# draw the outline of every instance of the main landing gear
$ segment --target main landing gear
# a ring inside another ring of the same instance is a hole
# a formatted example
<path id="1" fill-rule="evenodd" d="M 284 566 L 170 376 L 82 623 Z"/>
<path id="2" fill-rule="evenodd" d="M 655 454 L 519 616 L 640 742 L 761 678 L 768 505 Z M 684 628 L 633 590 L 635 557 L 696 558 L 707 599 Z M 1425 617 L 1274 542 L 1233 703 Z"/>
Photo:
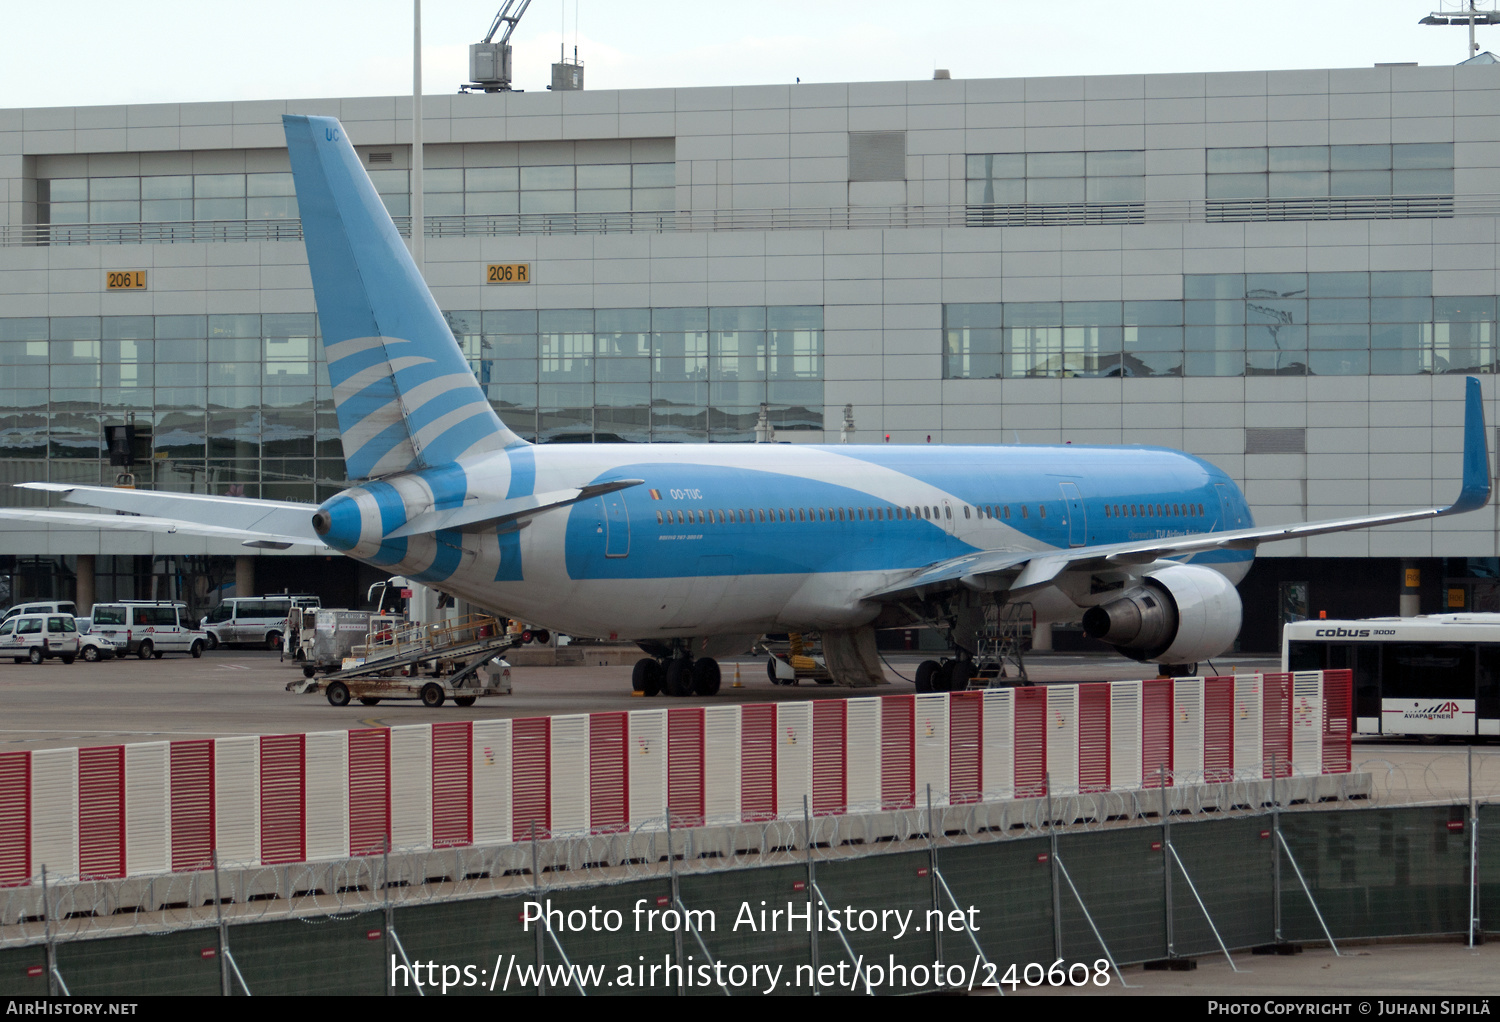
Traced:
<path id="1" fill-rule="evenodd" d="M 918 693 L 961 691 L 966 690 L 975 672 L 975 666 L 972 659 L 961 656 L 965 651 L 959 650 L 960 658 L 922 661 L 917 668 L 915 678 L 915 688 Z"/>
<path id="2" fill-rule="evenodd" d="M 691 658 L 680 650 L 668 657 L 647 657 L 635 662 L 632 678 L 633 690 L 649 697 L 662 692 L 670 696 L 711 696 L 718 693 L 721 683 L 721 672 L 717 661 L 709 657 Z"/>

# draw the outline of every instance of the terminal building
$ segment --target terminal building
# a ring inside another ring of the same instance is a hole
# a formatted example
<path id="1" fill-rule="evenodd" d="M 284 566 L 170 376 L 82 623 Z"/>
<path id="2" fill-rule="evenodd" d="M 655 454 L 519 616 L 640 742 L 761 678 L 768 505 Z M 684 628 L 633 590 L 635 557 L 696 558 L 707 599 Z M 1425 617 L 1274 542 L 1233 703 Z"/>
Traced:
<path id="1" fill-rule="evenodd" d="M 1093 443 L 1167 445 L 1210 459 L 1242 483 L 1258 524 L 1332 518 L 1446 503 L 1458 492 L 1465 375 L 1481 377 L 1489 422 L 1500 423 L 1495 384 L 1500 205 L 1500 65 L 1459 66 L 451 95 L 423 99 L 425 276 L 503 420 L 538 442 L 753 443 L 771 429 L 777 442 L 927 444 Z M 343 488 L 344 470 L 280 119 L 285 112 L 339 116 L 398 226 L 410 229 L 411 99 L 400 97 L 0 110 L 0 484 L 35 480 L 110 485 L 125 471 L 142 487 L 318 502 Z M 1500 608 L 1500 527 L 1493 507 L 1442 521 L 1265 546 L 1245 584 L 1244 650 L 1275 649 L 1283 617 Z M 205 607 L 227 591 L 310 590 L 348 606 L 375 575 L 349 561 L 252 551 L 231 542 L 7 522 L 0 530 L 0 599 L 174 597 Z M 0 503 L 45 504 L 46 494 L 5 488 Z M 112 465 L 108 428 L 130 425 L 134 440 L 119 447 Z"/>

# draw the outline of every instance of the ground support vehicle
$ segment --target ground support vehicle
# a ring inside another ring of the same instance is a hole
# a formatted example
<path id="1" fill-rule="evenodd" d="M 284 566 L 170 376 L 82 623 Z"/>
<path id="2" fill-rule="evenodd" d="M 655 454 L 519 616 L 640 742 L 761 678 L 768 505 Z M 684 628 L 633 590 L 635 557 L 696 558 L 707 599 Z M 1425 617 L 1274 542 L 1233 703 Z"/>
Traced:
<path id="1" fill-rule="evenodd" d="M 344 668 L 321 679 L 307 678 L 287 684 L 287 691 L 303 694 L 323 691 L 330 704 L 341 708 L 354 699 L 372 706 L 384 699 L 416 699 L 434 709 L 451 698 L 459 707 L 470 706 L 481 696 L 510 694 L 510 668 L 500 656 L 516 644 L 514 637 L 505 633 L 494 618 L 480 615 L 431 625 L 415 624 L 389 631 L 384 638 L 355 648 Z"/>
<path id="2" fill-rule="evenodd" d="M 820 684 L 832 684 L 832 677 L 821 655 L 821 648 L 817 642 L 797 633 L 790 633 L 786 642 L 767 641 L 763 645 L 770 657 L 767 662 L 767 671 L 770 682 L 777 685 L 795 685 L 801 680 L 813 680 Z"/>
<path id="3" fill-rule="evenodd" d="M 1500 737 L 1500 613 L 1453 613 L 1405 618 L 1392 617 L 1357 620 L 1302 620 L 1283 626 L 1282 670 L 1291 672 L 1346 668 L 1352 672 L 1355 731 L 1363 735 L 1412 736 L 1423 742 Z"/>
<path id="4" fill-rule="evenodd" d="M 372 629 L 371 624 L 373 615 L 371 611 L 328 608 L 303 608 L 292 611 L 301 616 L 300 641 L 297 659 L 301 660 L 303 677 L 311 678 L 320 671 L 330 674 L 342 669 L 344 662 L 354 656 L 354 648 L 368 643 Z"/>
<path id="5" fill-rule="evenodd" d="M 0 656 L 10 655 L 16 663 L 42 664 L 46 659 L 60 658 L 64 664 L 72 664 L 78 654 L 80 646 L 74 617 L 70 614 L 49 613 L 45 614 L 23 614 L 0 622 Z"/>
<path id="6" fill-rule="evenodd" d="M 209 635 L 193 626 L 194 619 L 184 603 L 167 601 L 119 601 L 94 604 L 90 634 L 107 636 L 117 645 L 116 656 L 133 654 L 141 659 L 160 658 L 165 653 L 187 653 L 197 659 L 210 645 Z"/>

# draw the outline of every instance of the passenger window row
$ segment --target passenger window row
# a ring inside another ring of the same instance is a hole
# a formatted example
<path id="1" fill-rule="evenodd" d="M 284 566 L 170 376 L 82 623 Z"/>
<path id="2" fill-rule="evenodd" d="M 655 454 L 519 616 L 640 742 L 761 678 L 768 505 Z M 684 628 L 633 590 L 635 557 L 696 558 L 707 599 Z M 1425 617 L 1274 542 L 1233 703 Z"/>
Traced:
<path id="1" fill-rule="evenodd" d="M 954 516 L 951 506 L 904 506 L 816 508 L 724 509 L 676 509 L 655 512 L 657 524 L 714 524 L 798 522 L 878 522 L 908 520 L 952 520 Z M 1009 520 L 1011 516 L 1010 505 L 983 505 L 972 509 L 967 505 L 962 505 L 965 519 L 974 517 Z M 1019 518 L 1028 518 L 1028 506 L 1020 505 Z M 1038 505 L 1039 517 L 1046 518 L 1046 506 Z"/>

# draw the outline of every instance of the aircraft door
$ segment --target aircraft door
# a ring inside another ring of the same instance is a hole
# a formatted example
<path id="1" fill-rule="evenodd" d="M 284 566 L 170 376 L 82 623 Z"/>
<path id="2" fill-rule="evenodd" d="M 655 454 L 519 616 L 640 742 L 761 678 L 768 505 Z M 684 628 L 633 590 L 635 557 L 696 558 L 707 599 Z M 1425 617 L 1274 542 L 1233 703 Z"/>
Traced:
<path id="1" fill-rule="evenodd" d="M 951 501 L 945 498 L 942 502 L 941 512 L 942 516 L 942 525 L 946 533 L 951 536 L 955 533 L 955 526 L 954 509 Z"/>
<path id="2" fill-rule="evenodd" d="M 1063 482 L 1060 486 L 1065 503 L 1070 547 L 1079 547 L 1087 544 L 1086 510 L 1079 490 L 1075 483 Z"/>
<path id="3" fill-rule="evenodd" d="M 1249 523 L 1241 510 L 1242 504 L 1229 492 L 1229 488 L 1224 484 L 1216 484 L 1221 509 L 1220 526 L 1221 530 L 1230 530 L 1249 527 Z"/>
<path id="4" fill-rule="evenodd" d="M 602 496 L 606 535 L 606 558 L 623 558 L 628 556 L 630 541 L 629 523 L 624 491 L 616 491 Z"/>

